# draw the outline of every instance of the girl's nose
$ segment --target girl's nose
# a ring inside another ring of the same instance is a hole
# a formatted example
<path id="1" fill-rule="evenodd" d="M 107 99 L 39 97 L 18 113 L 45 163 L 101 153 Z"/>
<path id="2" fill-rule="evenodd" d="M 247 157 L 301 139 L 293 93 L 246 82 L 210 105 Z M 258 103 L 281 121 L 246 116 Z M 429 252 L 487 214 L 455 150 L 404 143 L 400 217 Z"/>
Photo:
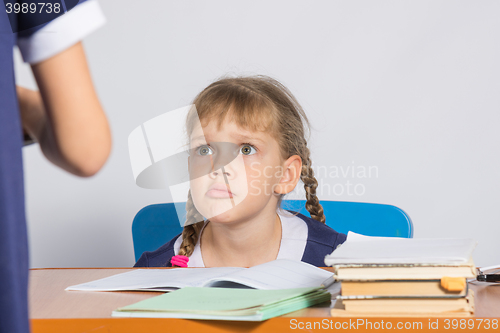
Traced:
<path id="1" fill-rule="evenodd" d="M 211 174 L 213 177 L 217 177 L 220 174 L 229 177 L 231 176 L 231 172 L 225 168 L 223 166 L 222 168 L 214 171 L 213 170 Z"/>

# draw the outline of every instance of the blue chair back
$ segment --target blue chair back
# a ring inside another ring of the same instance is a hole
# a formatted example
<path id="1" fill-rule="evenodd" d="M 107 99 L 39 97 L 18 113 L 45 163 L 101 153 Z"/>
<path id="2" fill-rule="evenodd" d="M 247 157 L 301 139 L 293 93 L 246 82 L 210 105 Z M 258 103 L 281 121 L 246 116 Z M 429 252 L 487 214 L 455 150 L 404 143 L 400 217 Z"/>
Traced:
<path id="1" fill-rule="evenodd" d="M 374 236 L 396 237 L 413 238 L 413 225 L 411 219 L 403 210 L 391 205 L 367 203 L 332 201 L 321 201 L 326 219 L 326 224 L 339 232 L 345 233 L 351 231 L 365 235 Z M 181 216 L 185 216 L 185 203 L 166 203 L 150 205 L 138 211 L 133 221 L 132 230 L 135 257 L 136 262 L 144 251 L 153 251 L 183 231 L 176 212 L 179 211 Z M 305 206 L 305 200 L 283 200 L 282 209 L 296 211 L 306 216 L 311 217 Z"/>
<path id="2" fill-rule="evenodd" d="M 350 231 L 369 236 L 398 237 L 409 238 L 413 238 L 413 225 L 411 219 L 404 211 L 397 207 L 391 205 L 368 203 L 333 201 L 321 201 L 326 219 L 326 224 L 337 231 L 346 234 Z M 283 209 L 296 211 L 306 216 L 311 217 L 305 206 L 305 200 L 284 200 L 282 206 Z"/>

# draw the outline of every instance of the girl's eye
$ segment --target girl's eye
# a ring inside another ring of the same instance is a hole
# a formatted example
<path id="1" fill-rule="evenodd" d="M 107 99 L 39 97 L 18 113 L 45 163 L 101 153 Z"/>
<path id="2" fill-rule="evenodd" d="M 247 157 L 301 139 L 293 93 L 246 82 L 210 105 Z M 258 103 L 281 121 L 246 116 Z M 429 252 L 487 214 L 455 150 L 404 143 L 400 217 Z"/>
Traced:
<path id="1" fill-rule="evenodd" d="M 210 155 L 214 153 L 213 152 L 211 148 L 207 145 L 203 145 L 199 147 L 198 147 L 197 151 L 199 155 L 204 156 Z"/>
<path id="2" fill-rule="evenodd" d="M 251 155 L 257 152 L 255 148 L 251 145 L 246 144 L 241 147 L 241 153 L 244 155 Z"/>

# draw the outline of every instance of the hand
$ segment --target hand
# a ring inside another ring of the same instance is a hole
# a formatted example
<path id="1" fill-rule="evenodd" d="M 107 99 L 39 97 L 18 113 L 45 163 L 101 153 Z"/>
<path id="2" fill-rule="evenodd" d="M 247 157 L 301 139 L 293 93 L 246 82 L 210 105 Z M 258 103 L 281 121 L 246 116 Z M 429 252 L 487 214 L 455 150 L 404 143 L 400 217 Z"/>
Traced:
<path id="1" fill-rule="evenodd" d="M 30 90 L 23 87 L 17 86 L 17 92 L 19 105 L 24 137 L 25 145 L 33 143 L 40 137 L 41 130 L 45 121 L 45 112 L 43 109 L 43 103 L 40 94 L 36 91 Z"/>
<path id="2" fill-rule="evenodd" d="M 111 147 L 111 136 L 108 123 L 93 86 L 82 45 L 79 43 L 50 58 L 31 66 L 40 92 L 18 87 L 18 97 L 20 102 L 21 116 L 24 130 L 38 142 L 45 156 L 52 162 L 70 173 L 84 177 L 92 176 L 103 166 L 109 155 Z"/>

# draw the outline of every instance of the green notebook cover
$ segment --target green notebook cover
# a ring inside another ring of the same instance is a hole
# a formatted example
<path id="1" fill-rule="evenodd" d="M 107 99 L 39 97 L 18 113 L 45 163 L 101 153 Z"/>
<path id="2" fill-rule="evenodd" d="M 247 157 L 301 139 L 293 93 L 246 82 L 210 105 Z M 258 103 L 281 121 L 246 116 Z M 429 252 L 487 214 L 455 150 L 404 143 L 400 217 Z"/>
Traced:
<path id="1" fill-rule="evenodd" d="M 186 287 L 179 290 L 149 299 L 115 310 L 111 315 L 123 317 L 149 317 L 203 319 L 232 320 L 260 321 L 304 308 L 312 305 L 330 301 L 330 292 L 320 288 L 308 288 L 268 290 L 220 288 Z"/>

